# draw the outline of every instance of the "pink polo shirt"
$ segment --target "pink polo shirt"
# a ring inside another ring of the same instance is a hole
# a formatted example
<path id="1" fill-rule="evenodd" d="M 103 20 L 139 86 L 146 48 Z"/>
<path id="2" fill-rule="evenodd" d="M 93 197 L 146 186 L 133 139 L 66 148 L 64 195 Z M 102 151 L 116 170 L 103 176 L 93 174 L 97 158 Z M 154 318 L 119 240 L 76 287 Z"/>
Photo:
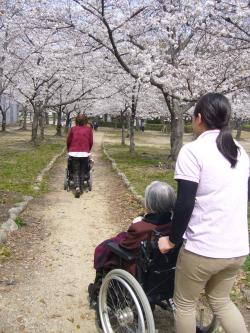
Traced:
<path id="1" fill-rule="evenodd" d="M 220 130 L 210 130 L 203 133 L 195 140 L 183 146 L 178 156 L 175 172 L 175 179 L 189 180 L 198 183 L 198 187 L 195 202 L 195 206 L 190 219 L 188 226 L 184 235 L 186 242 L 185 248 L 194 253 L 204 256 L 214 258 L 229 258 L 243 256 L 249 253 L 247 210 L 248 202 L 247 198 L 248 192 L 249 162 L 249 158 L 243 147 L 239 143 L 235 142 L 240 148 L 238 155 L 238 161 L 236 167 L 232 169 L 229 161 L 217 150 L 216 139 Z"/>

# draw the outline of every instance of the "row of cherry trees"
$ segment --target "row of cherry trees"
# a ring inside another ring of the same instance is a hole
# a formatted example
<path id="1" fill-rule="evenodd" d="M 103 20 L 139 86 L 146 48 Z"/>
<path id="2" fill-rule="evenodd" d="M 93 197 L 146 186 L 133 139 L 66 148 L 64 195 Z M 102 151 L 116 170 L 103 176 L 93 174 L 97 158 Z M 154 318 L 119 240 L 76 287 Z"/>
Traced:
<path id="1" fill-rule="evenodd" d="M 24 0 L 5 0 L 0 8 L 0 35 L 2 42 L 2 55 L 0 59 L 0 98 L 3 93 L 12 93 L 28 108 L 33 110 L 32 140 L 36 142 L 38 123 L 43 128 L 45 110 L 52 109 L 58 113 L 58 133 L 60 133 L 60 119 L 63 111 L 70 119 L 70 115 L 78 110 L 85 110 L 93 115 L 105 113 L 120 114 L 123 120 L 125 114 L 130 114 L 130 124 L 132 125 L 137 114 L 144 118 L 169 113 L 171 121 L 171 160 L 175 160 L 182 144 L 183 130 L 183 115 L 190 110 L 201 95 L 209 91 L 217 91 L 228 95 L 236 102 L 234 110 L 235 117 L 242 118 L 242 114 L 246 115 L 248 110 L 247 101 L 249 97 L 250 59 L 250 6 L 248 0 L 136 0 L 63 0 L 59 1 L 47 0 L 38 1 Z M 130 151 L 134 152 L 133 126 L 130 126 Z"/>

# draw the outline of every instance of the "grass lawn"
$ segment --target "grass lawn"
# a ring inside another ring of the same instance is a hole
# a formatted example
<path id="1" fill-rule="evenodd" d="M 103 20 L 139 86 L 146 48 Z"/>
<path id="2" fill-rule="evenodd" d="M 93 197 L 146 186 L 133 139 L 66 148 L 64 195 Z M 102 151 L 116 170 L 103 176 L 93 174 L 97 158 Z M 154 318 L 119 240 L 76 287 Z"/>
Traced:
<path id="1" fill-rule="evenodd" d="M 133 186 L 138 194 L 143 196 L 145 189 L 148 184 L 154 180 L 166 181 L 167 182 L 176 189 L 176 183 L 173 178 L 173 170 L 167 170 L 164 166 L 166 162 L 166 150 L 163 148 L 157 148 L 157 149 L 150 147 L 144 148 L 146 147 L 137 147 L 135 156 L 131 156 L 128 151 L 128 147 L 112 144 L 105 144 L 105 149 L 111 157 L 115 160 L 118 167 L 126 176 Z"/>
<path id="2" fill-rule="evenodd" d="M 30 142 L 30 138 L 31 134 L 30 131 L 22 131 L 9 129 L 11 130 L 6 133 L 0 133 L 0 187 L 1 191 L 17 193 L 24 195 L 37 195 L 32 186 L 36 178 L 40 172 L 49 162 L 54 156 L 60 153 L 65 145 L 65 138 L 55 136 L 55 129 L 50 127 L 46 129 L 45 139 L 41 144 L 36 147 Z M 41 189 L 46 190 L 46 181 L 43 181 Z"/>

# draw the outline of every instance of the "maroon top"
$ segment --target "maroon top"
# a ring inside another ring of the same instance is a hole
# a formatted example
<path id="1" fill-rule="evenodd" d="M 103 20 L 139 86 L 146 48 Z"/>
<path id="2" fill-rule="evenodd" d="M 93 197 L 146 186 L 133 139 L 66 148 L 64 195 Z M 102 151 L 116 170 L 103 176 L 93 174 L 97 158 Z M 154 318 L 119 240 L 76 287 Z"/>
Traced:
<path id="1" fill-rule="evenodd" d="M 161 215 L 151 213 L 144 216 L 140 222 L 132 223 L 128 228 L 127 232 L 122 232 L 110 239 L 108 239 L 103 242 L 96 247 L 94 257 L 94 269 L 99 270 L 104 269 L 108 271 L 115 268 L 119 267 L 120 260 L 106 245 L 111 241 L 112 241 L 118 244 L 123 248 L 127 250 L 130 250 L 131 254 L 138 255 L 140 249 L 141 241 L 151 239 L 154 229 L 166 235 L 169 235 L 171 227 L 171 213 L 164 213 Z M 124 260 L 122 268 L 126 270 L 132 274 L 132 275 L 136 276 L 136 261 L 134 260 L 127 263 Z"/>
<path id="2" fill-rule="evenodd" d="M 67 138 L 67 148 L 68 152 L 87 152 L 89 153 L 92 147 L 93 143 L 93 132 L 91 128 L 87 126 L 75 126 L 71 128 Z"/>

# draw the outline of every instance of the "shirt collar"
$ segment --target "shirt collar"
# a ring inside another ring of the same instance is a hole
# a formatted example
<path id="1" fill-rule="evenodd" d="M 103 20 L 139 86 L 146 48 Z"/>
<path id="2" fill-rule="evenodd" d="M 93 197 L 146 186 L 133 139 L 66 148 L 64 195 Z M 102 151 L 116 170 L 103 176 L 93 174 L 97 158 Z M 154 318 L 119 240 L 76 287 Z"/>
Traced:
<path id="1" fill-rule="evenodd" d="M 199 138 L 201 138 L 209 134 L 219 134 L 220 130 L 218 129 L 211 129 L 213 130 L 208 130 L 199 135 L 198 139 Z"/>

